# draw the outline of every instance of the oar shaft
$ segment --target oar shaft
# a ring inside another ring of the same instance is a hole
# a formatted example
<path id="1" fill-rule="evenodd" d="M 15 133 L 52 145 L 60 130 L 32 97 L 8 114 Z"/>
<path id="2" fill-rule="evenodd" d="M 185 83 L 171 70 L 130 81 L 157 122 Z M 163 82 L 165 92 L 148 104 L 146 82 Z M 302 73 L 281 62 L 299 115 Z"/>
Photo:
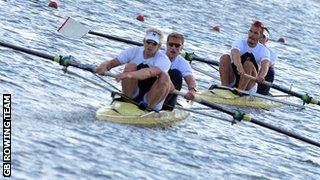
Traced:
<path id="1" fill-rule="evenodd" d="M 233 112 L 230 111 L 225 108 L 223 108 L 223 107 L 210 102 L 206 101 L 201 98 L 196 97 L 193 101 L 197 102 L 208 107 L 221 111 L 225 113 L 233 116 Z M 181 96 L 185 96 L 186 94 L 177 90 L 174 90 L 173 94 L 176 94 Z"/>
<path id="2" fill-rule="evenodd" d="M 275 131 L 286 135 L 302 141 L 316 146 L 319 147 L 320 147 L 320 143 L 305 137 L 299 135 L 284 129 L 279 128 L 267 123 L 260 121 L 257 120 L 252 118 L 250 122 Z"/>
<path id="3" fill-rule="evenodd" d="M 195 57 L 192 59 L 200 62 L 202 62 L 216 66 L 219 66 L 219 62 L 211 60 L 206 60 L 208 59 L 197 57 Z"/>
<path id="4" fill-rule="evenodd" d="M 88 33 L 94 35 L 102 37 L 113 40 L 126 43 L 139 46 L 143 46 L 143 44 L 135 41 L 129 40 L 122 38 L 109 35 L 93 31 L 90 30 Z"/>
<path id="5" fill-rule="evenodd" d="M 285 93 L 292 95 L 301 99 L 305 103 L 309 104 L 309 103 L 313 104 L 320 105 L 320 101 L 312 97 L 307 94 L 303 94 L 296 92 L 293 91 L 285 87 L 280 86 L 267 81 L 266 81 L 261 82 L 261 83 L 278 90 Z M 245 77 L 256 81 L 257 79 L 257 78 L 247 74 L 244 74 Z"/>
<path id="6" fill-rule="evenodd" d="M 263 84 L 278 90 L 289 94 L 297 97 L 302 98 L 303 95 L 299 93 L 291 91 L 290 89 L 286 88 L 280 86 L 267 81 L 263 81 L 262 84 Z M 244 74 L 244 76 L 252 80 L 255 80 L 256 82 L 257 78 L 247 74 Z"/>
<path id="7" fill-rule="evenodd" d="M 29 49 L 19 46 L 18 46 L 11 44 L 0 41 L 0 45 L 6 47 L 16 50 L 24 52 L 28 54 L 29 54 L 41 57 L 46 59 L 53 60 L 54 60 L 55 56 L 47 55 L 49 54 L 44 53 Z"/>
<path id="8" fill-rule="evenodd" d="M 13 49 L 19 51 L 29 54 L 44 58 L 49 60 L 58 62 L 60 65 L 67 66 L 71 66 L 87 71 L 95 73 L 96 71 L 96 67 L 92 65 L 86 64 L 82 64 L 72 59 L 69 59 L 65 60 L 65 63 L 62 63 L 61 56 L 56 56 L 48 55 L 48 54 L 37 51 L 19 46 L 7 43 L 0 41 L 0 46 L 2 46 Z"/>
<path id="9" fill-rule="evenodd" d="M 273 88 L 286 93 L 297 97 L 302 99 L 303 97 L 303 95 L 299 93 L 293 91 L 287 88 L 279 86 L 280 85 L 272 84 L 270 83 L 272 88 Z"/>

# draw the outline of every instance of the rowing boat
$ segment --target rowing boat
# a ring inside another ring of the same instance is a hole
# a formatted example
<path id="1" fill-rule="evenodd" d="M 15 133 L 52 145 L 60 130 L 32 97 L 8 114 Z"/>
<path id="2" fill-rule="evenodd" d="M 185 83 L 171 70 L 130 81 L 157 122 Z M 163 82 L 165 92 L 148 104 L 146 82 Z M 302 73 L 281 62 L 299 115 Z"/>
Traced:
<path id="1" fill-rule="evenodd" d="M 255 97 L 248 95 L 241 95 L 241 96 L 234 93 L 234 91 L 230 88 L 215 85 L 212 89 L 208 90 L 202 91 L 196 94 L 197 97 L 201 98 L 213 103 L 231 105 L 239 107 L 258 108 L 264 109 L 268 109 L 277 108 L 282 106 L 282 104 L 276 102 L 271 100 L 266 99 L 259 97 Z"/>
<path id="2" fill-rule="evenodd" d="M 182 110 L 176 109 L 172 111 L 158 111 L 160 112 L 142 110 L 137 106 L 131 103 L 118 101 L 114 101 L 111 105 L 103 107 L 97 110 L 96 115 L 96 119 L 102 120 L 124 124 L 138 125 L 143 126 L 168 126 L 178 122 L 187 118 L 190 116 L 190 113 Z"/>

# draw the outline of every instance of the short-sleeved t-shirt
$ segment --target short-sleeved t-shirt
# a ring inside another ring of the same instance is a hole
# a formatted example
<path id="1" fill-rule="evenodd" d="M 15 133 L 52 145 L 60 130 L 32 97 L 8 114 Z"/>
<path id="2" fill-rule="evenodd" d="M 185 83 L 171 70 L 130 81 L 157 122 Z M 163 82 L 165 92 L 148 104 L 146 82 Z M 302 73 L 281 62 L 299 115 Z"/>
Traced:
<path id="1" fill-rule="evenodd" d="M 153 57 L 146 59 L 143 56 L 144 47 L 138 46 L 135 46 L 128 48 L 120 53 L 118 57 L 117 57 L 119 60 L 121 64 L 131 63 L 135 63 L 137 65 L 142 64 L 140 63 L 148 65 L 150 67 L 156 67 L 160 69 L 164 72 L 168 72 L 168 69 L 169 71 L 171 65 L 171 61 L 169 59 L 166 55 L 166 54 L 160 51 L 157 52 L 154 57 Z"/>
<path id="2" fill-rule="evenodd" d="M 240 55 L 242 55 L 248 52 L 253 54 L 257 63 L 260 69 L 262 59 L 263 60 L 267 60 L 270 61 L 270 53 L 268 49 L 263 45 L 260 43 L 259 43 L 253 48 L 249 47 L 247 41 L 247 39 L 242 39 L 244 40 L 239 40 L 232 43 L 232 49 L 237 49 L 240 51 Z"/>
<path id="3" fill-rule="evenodd" d="M 270 66 L 274 66 L 277 59 L 277 54 L 274 52 L 268 47 L 265 47 L 269 50 L 270 54 Z"/>

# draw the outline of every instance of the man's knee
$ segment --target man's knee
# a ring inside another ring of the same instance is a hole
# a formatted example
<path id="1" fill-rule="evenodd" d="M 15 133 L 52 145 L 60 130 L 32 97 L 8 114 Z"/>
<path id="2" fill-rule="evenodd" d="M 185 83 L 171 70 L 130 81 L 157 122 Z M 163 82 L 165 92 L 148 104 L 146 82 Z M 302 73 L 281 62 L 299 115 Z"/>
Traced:
<path id="1" fill-rule="evenodd" d="M 168 86 L 169 86 L 171 81 L 170 79 L 170 75 L 169 77 L 168 73 L 162 72 L 161 73 L 158 78 L 157 80 L 159 84 L 160 83 L 161 85 Z"/>
<path id="2" fill-rule="evenodd" d="M 223 54 L 220 58 L 220 64 L 231 64 L 231 59 L 229 54 Z"/>
<path id="3" fill-rule="evenodd" d="M 247 60 L 247 61 L 244 62 L 243 65 L 244 70 L 251 70 L 255 68 L 253 63 L 252 62 Z"/>

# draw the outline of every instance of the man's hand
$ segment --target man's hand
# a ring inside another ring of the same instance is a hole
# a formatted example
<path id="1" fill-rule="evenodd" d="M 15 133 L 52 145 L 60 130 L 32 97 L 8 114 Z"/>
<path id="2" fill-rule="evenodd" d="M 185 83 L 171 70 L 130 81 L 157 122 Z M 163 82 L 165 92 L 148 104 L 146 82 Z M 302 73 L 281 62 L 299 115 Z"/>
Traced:
<path id="1" fill-rule="evenodd" d="M 103 63 L 101 64 L 100 64 L 96 70 L 96 73 L 100 75 L 105 75 L 105 73 L 107 69 L 107 63 Z"/>
<path id="2" fill-rule="evenodd" d="M 242 67 L 237 66 L 238 75 L 240 75 L 240 76 L 244 74 L 245 74 L 245 72 L 242 65 L 239 65 Z"/>
<path id="3" fill-rule="evenodd" d="M 261 83 L 263 83 L 265 81 L 264 77 L 258 76 L 257 75 L 256 82 Z"/>
<path id="4" fill-rule="evenodd" d="M 186 99 L 189 100 L 193 100 L 195 97 L 196 92 L 195 89 L 190 89 L 186 95 L 185 96 Z"/>
<path id="5" fill-rule="evenodd" d="M 121 73 L 117 75 L 116 74 L 116 78 L 115 76 L 117 82 L 121 81 L 121 80 L 129 78 L 129 79 L 133 78 L 134 73 L 133 75 L 133 73 L 135 72 L 124 72 L 126 73 Z"/>

